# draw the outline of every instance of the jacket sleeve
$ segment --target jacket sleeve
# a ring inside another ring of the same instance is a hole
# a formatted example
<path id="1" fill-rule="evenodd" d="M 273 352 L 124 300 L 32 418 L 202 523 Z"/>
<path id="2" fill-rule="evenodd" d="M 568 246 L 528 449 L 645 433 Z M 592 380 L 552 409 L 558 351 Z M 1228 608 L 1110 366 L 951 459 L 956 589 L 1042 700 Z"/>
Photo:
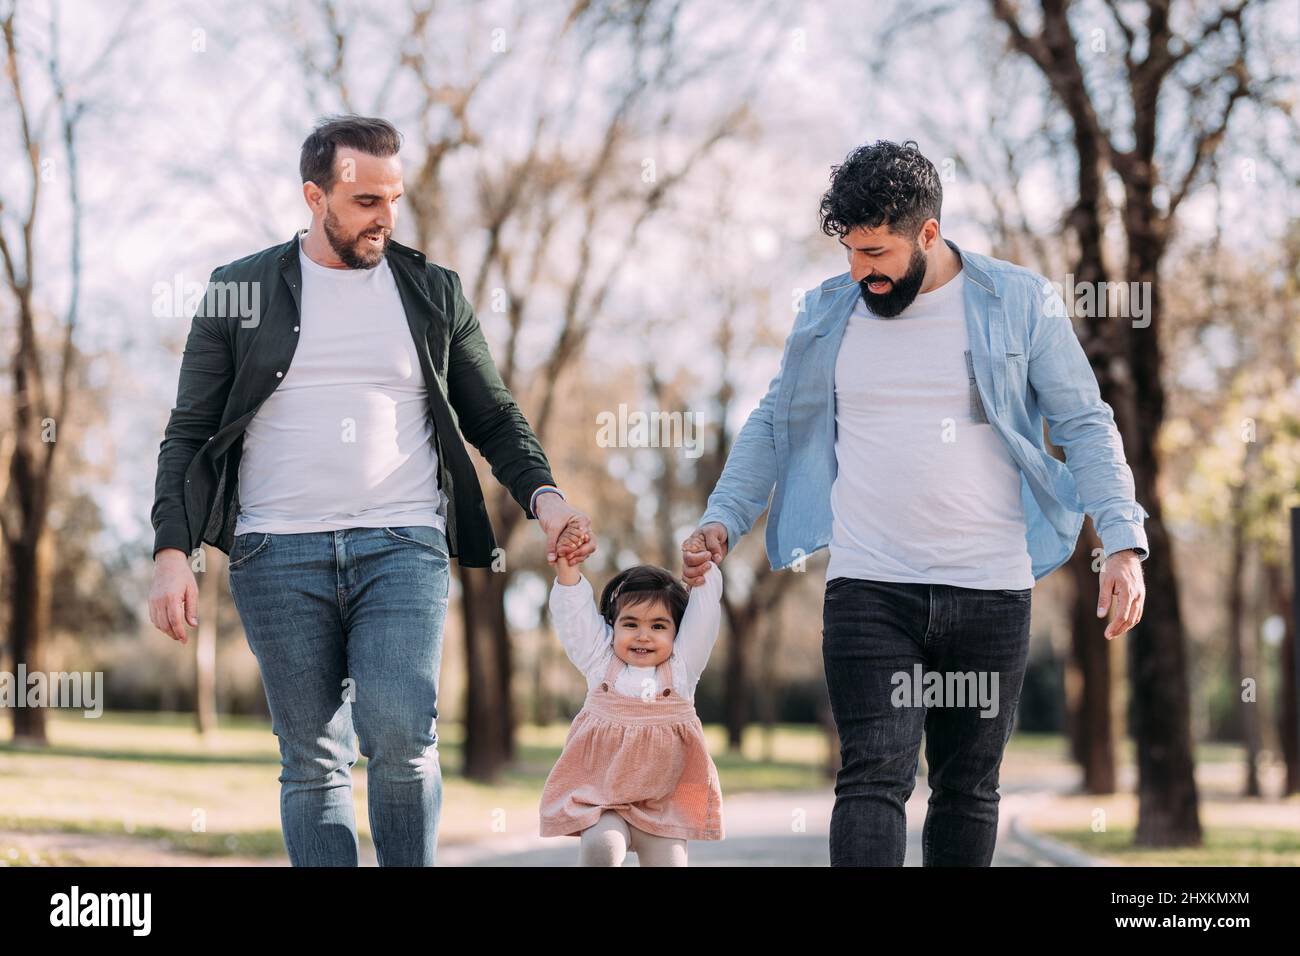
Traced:
<path id="1" fill-rule="evenodd" d="M 209 295 L 222 270 L 213 270 L 192 321 L 183 355 L 175 405 L 171 412 L 160 447 L 151 520 L 155 532 L 154 557 L 161 548 L 173 547 L 190 554 L 191 543 L 185 505 L 185 472 L 197 452 L 219 428 L 234 375 L 233 353 L 226 319 L 219 315 L 209 315 L 209 305 L 220 297 Z"/>
<path id="2" fill-rule="evenodd" d="M 1095 374 L 1074 331 L 1063 299 L 1044 278 L 1040 286 L 1029 293 L 1031 302 L 1042 303 L 1035 317 L 1029 346 L 1028 377 L 1048 426 L 1050 440 L 1065 451 L 1066 465 L 1074 477 L 1082 507 L 1092 519 L 1107 557 L 1120 550 L 1134 549 L 1143 561 L 1149 555 L 1143 522 L 1148 513 L 1135 499 L 1133 475 L 1126 461 L 1122 438 L 1114 422 L 1113 410 L 1101 397 Z"/>
<path id="3" fill-rule="evenodd" d="M 774 415 L 776 402 L 780 393 L 794 338 L 798 333 L 799 325 L 797 321 L 795 328 L 787 337 L 778 373 L 770 382 L 766 393 L 745 423 L 729 451 L 723 471 L 707 501 L 706 511 L 697 524 L 719 522 L 726 528 L 728 549 L 733 549 L 768 507 L 778 474 L 778 463 L 775 442 Z M 812 310 L 807 302 L 800 316 L 807 317 Z"/>
<path id="4" fill-rule="evenodd" d="M 443 270 L 448 282 L 450 299 L 448 313 L 452 320 L 447 373 L 448 399 L 456 415 L 462 434 L 486 459 L 496 480 L 508 489 L 530 520 L 535 517 L 529 506 L 531 494 L 542 484 L 555 484 L 548 461 L 534 432 L 500 377 L 473 309 L 464 294 L 458 274 L 450 270 Z"/>

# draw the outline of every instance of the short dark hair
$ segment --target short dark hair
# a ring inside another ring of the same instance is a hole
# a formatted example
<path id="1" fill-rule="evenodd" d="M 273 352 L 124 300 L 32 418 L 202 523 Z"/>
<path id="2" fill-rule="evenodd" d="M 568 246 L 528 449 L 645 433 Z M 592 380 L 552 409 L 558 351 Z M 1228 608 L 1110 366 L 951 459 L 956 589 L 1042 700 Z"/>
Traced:
<path id="1" fill-rule="evenodd" d="M 402 138 L 400 132 L 389 122 L 380 118 L 364 117 L 353 114 L 342 114 L 322 118 L 302 145 L 300 157 L 300 172 L 303 183 L 313 182 L 326 193 L 330 193 L 335 182 L 335 156 L 337 147 L 344 146 L 372 155 L 382 157 L 392 156 L 400 150 Z"/>
<path id="2" fill-rule="evenodd" d="M 612 627 L 624 607 L 659 600 L 666 604 L 674 621 L 675 627 L 679 629 L 689 596 L 684 585 L 665 569 L 651 565 L 638 565 L 622 571 L 608 581 L 602 592 L 599 603 L 600 613 Z"/>
<path id="3" fill-rule="evenodd" d="M 822 198 L 820 208 L 822 230 L 828 235 L 841 237 L 858 227 L 874 229 L 886 223 L 892 233 L 914 236 L 927 219 L 939 220 L 942 200 L 942 186 L 935 166 L 919 152 L 916 141 L 909 140 L 900 144 L 881 140 L 853 150 L 842 164 L 832 167 L 831 186 Z"/>

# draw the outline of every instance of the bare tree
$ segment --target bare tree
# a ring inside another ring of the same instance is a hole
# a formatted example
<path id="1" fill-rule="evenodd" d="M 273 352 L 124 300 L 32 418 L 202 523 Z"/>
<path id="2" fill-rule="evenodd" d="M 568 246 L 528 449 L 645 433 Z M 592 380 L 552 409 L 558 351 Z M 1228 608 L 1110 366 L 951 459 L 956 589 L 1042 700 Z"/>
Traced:
<path id="1" fill-rule="evenodd" d="M 1173 552 L 1161 508 L 1156 437 L 1165 418 L 1166 394 L 1162 357 L 1160 267 L 1183 201 L 1204 182 L 1207 165 L 1224 141 L 1233 115 L 1241 102 L 1271 103 L 1276 77 L 1253 77 L 1247 64 L 1253 41 L 1245 22 L 1249 0 L 1220 8 L 1211 20 L 1184 34 L 1175 29 L 1171 0 L 1150 0 L 1141 4 L 1105 3 L 1122 40 L 1122 76 L 1092 77 L 1081 60 L 1069 0 L 1039 0 L 1037 32 L 1026 27 L 1013 0 L 990 0 L 992 12 L 1006 26 L 1011 47 L 1036 67 L 1069 118 L 1079 174 L 1079 189 L 1070 222 L 1080 246 L 1076 281 L 1101 281 L 1106 275 L 1102 253 L 1103 171 L 1115 173 L 1124 192 L 1121 220 L 1126 247 L 1122 278 L 1150 291 L 1148 329 L 1128 331 L 1119 322 L 1084 322 L 1079 334 L 1097 372 L 1103 397 L 1115 411 L 1135 480 L 1137 498 L 1146 508 L 1150 556 L 1145 569 L 1148 585 L 1144 622 L 1128 643 L 1139 773 L 1139 814 L 1136 843 L 1151 846 L 1198 845 L 1201 838 L 1189 721 L 1186 645 Z M 1166 129 L 1169 113 L 1157 104 L 1181 93 L 1190 110 L 1186 136 L 1172 137 Z M 1098 104 L 1098 84 L 1115 91 L 1115 103 Z M 1128 116 L 1128 129 L 1120 129 L 1115 116 Z M 1140 23 L 1129 11 L 1141 9 Z"/>
<path id="2" fill-rule="evenodd" d="M 78 353 L 74 347 L 82 274 L 81 250 L 82 204 L 79 188 L 79 123 L 90 102 L 69 91 L 85 89 L 83 80 L 120 46 L 129 12 L 88 71 L 70 78 L 61 61 L 58 5 L 52 7 L 44 56 L 23 47 L 20 39 L 37 35 L 18 27 L 18 4 L 12 0 L 0 10 L 0 26 L 6 59 L 4 71 L 19 136 L 13 142 L 21 151 L 20 175 L 27 192 L 21 199 L 0 194 L 0 261 L 17 328 L 11 363 L 13 427 L 0 506 L 0 528 L 9 573 L 10 631 L 13 659 L 31 671 L 43 670 L 42 642 L 49 621 L 49 582 L 53 544 L 47 522 L 51 504 L 59 431 L 67 434 Z M 42 328 L 49 314 L 40 303 L 43 277 L 33 243 L 47 201 L 41 187 L 51 181 L 66 188 L 70 224 L 67 232 L 68 298 L 53 331 Z M 17 708 L 13 717 L 13 738 L 46 743 L 45 708 Z M 38 108 L 30 99 L 38 76 L 49 89 L 49 100 Z M 57 118 L 56 132 L 47 134 L 45 119 L 51 109 Z M 17 176 L 6 184 L 19 188 Z"/>

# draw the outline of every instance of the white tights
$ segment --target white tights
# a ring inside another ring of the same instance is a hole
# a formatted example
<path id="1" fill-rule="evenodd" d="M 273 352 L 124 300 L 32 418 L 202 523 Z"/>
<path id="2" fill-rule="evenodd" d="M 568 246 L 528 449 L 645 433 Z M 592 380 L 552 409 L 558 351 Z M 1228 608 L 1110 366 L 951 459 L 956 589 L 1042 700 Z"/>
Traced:
<path id="1" fill-rule="evenodd" d="M 660 837 L 631 826 L 615 811 L 605 811 L 596 824 L 581 832 L 579 866 L 621 867 L 629 850 L 636 853 L 641 866 L 687 866 L 687 848 L 685 839 Z"/>

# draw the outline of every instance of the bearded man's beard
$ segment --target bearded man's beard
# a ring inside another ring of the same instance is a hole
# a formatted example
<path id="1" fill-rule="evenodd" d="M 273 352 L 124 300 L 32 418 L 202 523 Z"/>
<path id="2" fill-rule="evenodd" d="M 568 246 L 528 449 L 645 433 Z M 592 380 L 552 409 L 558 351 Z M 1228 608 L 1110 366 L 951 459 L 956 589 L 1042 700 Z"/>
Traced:
<path id="1" fill-rule="evenodd" d="M 898 280 L 876 273 L 866 276 L 859 284 L 864 302 L 875 315 L 882 318 L 893 318 L 897 316 L 913 302 L 923 283 L 926 274 L 927 260 L 920 248 L 916 247 L 912 252 L 906 273 Z M 883 293 L 874 293 L 869 288 L 869 282 L 881 280 L 890 281 L 890 289 Z"/>
<path id="2" fill-rule="evenodd" d="M 346 266 L 353 269 L 372 269 L 384 258 L 389 242 L 389 234 L 384 231 L 382 243 L 377 245 L 370 242 L 365 236 L 369 233 L 383 230 L 369 230 L 350 237 L 343 231 L 337 217 L 328 209 L 323 223 L 325 235 L 333 251 Z"/>

